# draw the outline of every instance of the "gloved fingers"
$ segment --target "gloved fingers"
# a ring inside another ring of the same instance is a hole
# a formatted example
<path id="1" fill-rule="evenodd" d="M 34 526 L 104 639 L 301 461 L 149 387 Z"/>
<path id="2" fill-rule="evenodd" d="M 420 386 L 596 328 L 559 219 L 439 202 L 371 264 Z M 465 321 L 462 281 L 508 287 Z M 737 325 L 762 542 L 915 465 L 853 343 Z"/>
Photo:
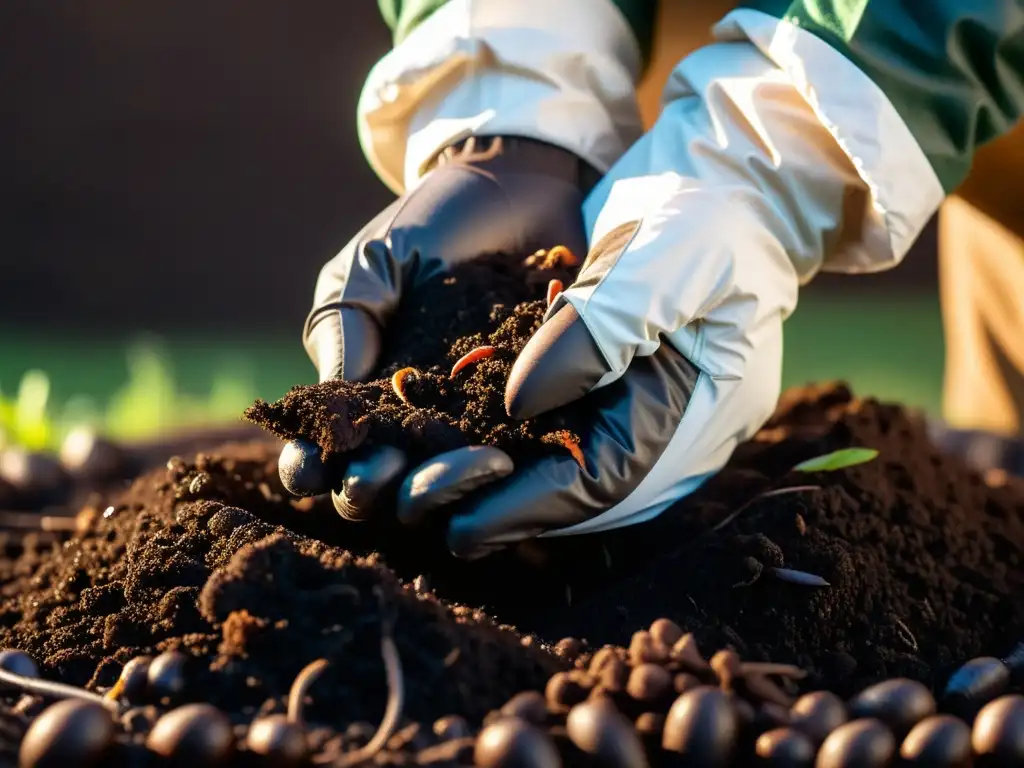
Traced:
<path id="1" fill-rule="evenodd" d="M 513 460 L 503 451 L 495 447 L 479 445 L 452 450 L 436 456 L 425 462 L 408 474 L 399 492 L 397 514 L 400 522 L 411 525 L 422 521 L 431 511 L 456 502 L 471 492 L 511 474 L 514 468 Z"/>
<path id="2" fill-rule="evenodd" d="M 304 497 L 316 496 L 328 492 L 331 488 L 333 478 L 338 476 L 339 465 L 337 459 L 324 462 L 319 446 L 309 441 L 300 439 L 286 442 L 279 457 L 278 468 L 279 476 L 286 490 L 295 496 Z"/>
<path id="3" fill-rule="evenodd" d="M 611 369 L 573 305 L 565 304 L 533 335 L 515 361 L 506 385 L 505 398 L 506 411 L 513 418 L 526 419 L 569 403 L 582 397 L 592 390 Z"/>
<path id="4" fill-rule="evenodd" d="M 549 530 L 575 525 L 597 517 L 628 497 L 639 485 L 664 452 L 680 424 L 697 382 L 698 370 L 675 349 L 665 343 L 653 356 L 636 359 L 625 375 L 587 397 L 594 416 L 579 446 L 585 461 L 582 467 L 571 454 L 550 456 L 523 467 L 500 485 L 468 500 L 472 505 L 467 511 L 454 515 L 449 524 L 448 545 L 455 555 L 473 559 Z"/>
<path id="5" fill-rule="evenodd" d="M 304 343 L 307 353 L 317 369 L 320 382 L 336 379 L 358 381 L 366 379 L 375 368 L 381 351 L 381 329 L 362 309 L 343 307 L 324 312 L 310 327 L 304 337 Z"/>
<path id="6" fill-rule="evenodd" d="M 338 514 L 348 521 L 359 522 L 371 519 L 374 515 L 376 506 L 386 493 L 397 490 L 408 462 L 405 452 L 393 446 L 376 446 L 357 452 L 348 464 L 340 488 L 332 489 L 332 501 Z"/>

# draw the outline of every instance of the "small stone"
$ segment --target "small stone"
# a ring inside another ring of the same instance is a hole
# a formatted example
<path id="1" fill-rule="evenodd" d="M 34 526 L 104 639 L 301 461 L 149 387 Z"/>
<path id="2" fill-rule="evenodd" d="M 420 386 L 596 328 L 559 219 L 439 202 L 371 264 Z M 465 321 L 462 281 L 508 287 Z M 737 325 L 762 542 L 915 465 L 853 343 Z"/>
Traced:
<path id="1" fill-rule="evenodd" d="M 963 665 L 951 676 L 943 693 L 944 702 L 950 711 L 965 719 L 972 720 L 984 704 L 1000 696 L 1008 690 L 1011 680 L 1010 668 L 1001 660 L 994 657 L 979 657 L 970 660 Z"/>
<path id="2" fill-rule="evenodd" d="M 603 667 L 599 676 L 600 683 L 607 691 L 616 693 L 625 690 L 631 674 L 629 666 L 623 661 L 617 658 L 611 658 Z"/>
<path id="3" fill-rule="evenodd" d="M 456 715 L 451 715 L 439 719 L 434 722 L 432 729 L 435 735 L 440 740 L 444 741 L 468 738 L 471 736 L 471 730 L 465 719 Z"/>
<path id="4" fill-rule="evenodd" d="M 262 757 L 267 763 L 275 768 L 298 768 L 305 765 L 308 752 L 305 734 L 301 726 L 288 720 L 287 716 L 280 713 L 255 719 L 249 727 L 246 737 L 246 743 L 249 751 Z"/>
<path id="5" fill-rule="evenodd" d="M 651 663 L 646 663 L 635 667 L 629 676 L 626 688 L 628 694 L 634 699 L 641 702 L 656 702 L 670 696 L 674 693 L 673 686 L 673 678 L 670 672 L 660 665 Z"/>
<path id="6" fill-rule="evenodd" d="M 572 661 L 578 657 L 582 651 L 583 645 L 579 640 L 573 637 L 567 637 L 562 639 L 555 645 L 554 649 L 557 655 L 567 660 Z"/>
<path id="7" fill-rule="evenodd" d="M 656 641 L 649 632 L 641 630 L 633 634 L 629 648 L 629 654 L 630 662 L 635 666 L 649 662 L 659 663 L 668 659 L 668 649 Z"/>
<path id="8" fill-rule="evenodd" d="M 558 751 L 551 737 L 541 729 L 519 718 L 504 718 L 482 729 L 476 741 L 473 756 L 475 765 L 481 768 L 561 768 L 562 762 Z"/>
<path id="9" fill-rule="evenodd" d="M 761 765 L 777 768 L 811 768 L 814 764 L 815 755 L 817 751 L 816 746 L 806 734 L 791 728 L 778 728 L 761 734 L 755 744 L 755 752 Z"/>
<path id="10" fill-rule="evenodd" d="M 643 768 L 648 765 L 643 745 L 631 722 L 621 714 L 609 699 L 601 698 L 575 706 L 567 717 L 566 726 L 569 737 L 579 750 L 596 759 L 601 765 Z"/>
<path id="11" fill-rule="evenodd" d="M 896 678 L 875 684 L 862 691 L 850 701 L 849 707 L 852 717 L 856 719 L 876 718 L 888 726 L 897 738 L 902 738 L 919 722 L 936 712 L 936 703 L 929 689 L 922 683 L 904 678 Z"/>
<path id="12" fill-rule="evenodd" d="M 186 686 L 186 667 L 190 658 L 179 651 L 166 651 L 153 659 L 149 664 L 147 675 L 147 688 L 150 700 L 157 702 L 166 700 L 173 702 L 179 698 Z"/>
<path id="13" fill-rule="evenodd" d="M 667 648 L 671 649 L 684 635 L 683 630 L 674 622 L 667 618 L 659 618 L 652 623 L 649 630 L 651 637 L 658 643 Z"/>
<path id="14" fill-rule="evenodd" d="M 831 733 L 824 741 L 817 755 L 816 768 L 884 768 L 890 764 L 896 752 L 896 740 L 887 726 L 880 720 L 870 718 L 851 721 L 842 725 Z"/>
<path id="15" fill-rule="evenodd" d="M 106 765 L 115 737 L 115 728 L 110 712 L 98 703 L 76 699 L 65 699 L 49 706 L 41 715 L 34 720 L 23 738 L 19 751 L 19 765 L 23 768 L 61 768 L 74 765 L 78 768 L 98 768 Z"/>
<path id="16" fill-rule="evenodd" d="M 923 768 L 965 768 L 969 765 L 971 756 L 971 729 L 963 720 L 950 715 L 934 715 L 919 722 L 910 732 L 901 745 L 900 756 L 902 763 L 907 766 L 919 766 Z"/>
<path id="17" fill-rule="evenodd" d="M 547 707 L 544 695 L 536 691 L 526 691 L 515 695 L 501 707 L 500 712 L 503 716 L 517 717 L 536 725 L 544 725 L 548 717 Z"/>
<path id="18" fill-rule="evenodd" d="M 166 759 L 173 765 L 185 768 L 218 768 L 223 765 L 235 754 L 235 738 L 232 726 L 225 714 L 210 704 L 185 704 L 165 714 L 157 722 L 147 737 L 146 745 L 149 750 Z"/>
<path id="19" fill-rule="evenodd" d="M 1024 696 L 1014 694 L 1004 696 L 986 704 L 981 710 L 974 722 L 972 733 L 972 744 L 978 766 L 1015 766 L 1024 765 Z"/>
<path id="20" fill-rule="evenodd" d="M 808 693 L 797 699 L 790 709 L 793 726 L 805 733 L 817 744 L 823 742 L 828 735 L 849 720 L 847 710 L 843 700 L 829 691 L 817 691 Z"/>
<path id="21" fill-rule="evenodd" d="M 554 712 L 565 712 L 586 699 L 589 690 L 583 686 L 567 672 L 558 672 L 550 678 L 545 689 L 545 697 L 548 707 Z"/>
<path id="22" fill-rule="evenodd" d="M 682 694 L 673 704 L 667 716 L 663 736 L 662 745 L 665 750 L 676 753 L 693 764 L 712 768 L 730 765 L 739 733 L 740 722 L 728 695 L 720 690 L 709 686 L 701 686 Z"/>
<path id="23" fill-rule="evenodd" d="M 666 718 L 665 714 L 653 712 L 646 712 L 638 716 L 635 722 L 636 729 L 642 736 L 649 737 L 660 736 L 663 730 Z"/>
<path id="24" fill-rule="evenodd" d="M 680 664 L 686 671 L 699 675 L 712 671 L 710 666 L 701 654 L 693 634 L 686 634 L 671 648 L 670 658 Z"/>
<path id="25" fill-rule="evenodd" d="M 0 652 L 0 670 L 1 670 L 26 678 L 39 678 L 39 671 L 38 667 L 32 658 L 26 653 L 20 650 L 14 649 L 5 649 Z M 8 687 L 0 683 L 0 690 L 8 689 Z"/>
<path id="26" fill-rule="evenodd" d="M 119 679 L 121 687 L 121 698 L 129 704 L 138 705 L 146 702 L 149 684 L 148 680 L 149 670 L 152 658 L 148 656 L 140 656 L 132 659 L 127 662 L 122 670 Z"/>

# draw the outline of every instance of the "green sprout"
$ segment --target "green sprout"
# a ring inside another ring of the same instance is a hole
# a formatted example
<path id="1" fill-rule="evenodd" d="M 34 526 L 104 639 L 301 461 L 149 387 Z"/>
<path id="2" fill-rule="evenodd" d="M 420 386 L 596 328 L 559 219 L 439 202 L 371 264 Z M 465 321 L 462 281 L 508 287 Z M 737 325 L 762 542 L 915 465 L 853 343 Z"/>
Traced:
<path id="1" fill-rule="evenodd" d="M 822 472 L 831 472 L 871 461 L 878 456 L 879 452 L 874 449 L 855 447 L 839 450 L 809 459 L 800 463 L 793 467 L 793 471 L 805 473 Z"/>

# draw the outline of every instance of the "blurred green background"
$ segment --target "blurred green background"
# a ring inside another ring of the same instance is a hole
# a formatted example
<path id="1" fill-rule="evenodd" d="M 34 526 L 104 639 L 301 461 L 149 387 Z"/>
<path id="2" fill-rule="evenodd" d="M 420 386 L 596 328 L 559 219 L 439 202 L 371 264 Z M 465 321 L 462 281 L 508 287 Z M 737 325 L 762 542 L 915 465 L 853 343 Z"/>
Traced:
<path id="1" fill-rule="evenodd" d="M 35 446 L 56 445 L 67 430 L 82 423 L 93 424 L 115 438 L 143 438 L 171 430 L 238 420 L 243 409 L 256 397 L 275 399 L 294 384 L 312 382 L 315 376 L 295 333 L 221 334 L 213 333 L 151 337 L 117 336 L 55 339 L 52 334 L 0 333 L 0 416 L 6 413 L 7 430 L 20 441 Z M 937 297 L 924 295 L 839 296 L 808 290 L 786 328 L 785 386 L 836 378 L 849 381 L 857 392 L 903 402 L 939 415 L 943 356 L 940 312 Z"/>

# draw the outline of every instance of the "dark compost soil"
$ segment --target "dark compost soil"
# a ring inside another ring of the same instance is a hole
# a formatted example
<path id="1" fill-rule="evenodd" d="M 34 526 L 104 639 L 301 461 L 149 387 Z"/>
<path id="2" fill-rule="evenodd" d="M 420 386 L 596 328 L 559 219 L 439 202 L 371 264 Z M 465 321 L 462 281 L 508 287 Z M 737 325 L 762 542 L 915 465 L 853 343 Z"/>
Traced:
<path id="1" fill-rule="evenodd" d="M 800 690 L 829 689 L 845 697 L 888 677 L 910 677 L 938 693 L 953 670 L 975 655 L 1006 656 L 1024 636 L 1024 486 L 1017 480 L 981 475 L 931 446 L 922 423 L 902 408 L 854 398 L 842 385 L 821 385 L 787 392 L 771 422 L 706 486 L 651 523 L 604 534 L 536 542 L 474 564 L 449 558 L 440 540 L 401 529 L 385 516 L 361 525 L 340 520 L 327 499 L 290 499 L 276 477 L 277 442 L 228 445 L 197 457 L 177 458 L 141 477 L 123 494 L 80 512 L 80 533 L 58 545 L 25 535 L 2 538 L 0 646 L 20 648 L 37 660 L 45 677 L 101 690 L 114 684 L 126 660 L 178 648 L 192 659 L 181 701 L 210 701 L 241 726 L 261 714 L 283 712 L 289 688 L 300 668 L 320 657 L 331 663 L 311 688 L 305 712 L 317 749 L 340 753 L 365 744 L 384 711 L 389 692 L 381 652 L 382 632 L 394 637 L 404 680 L 403 727 L 376 760 L 387 763 L 471 764 L 472 739 L 440 746 L 429 724 L 441 716 L 460 715 L 475 730 L 518 691 L 548 691 L 548 725 L 567 764 L 589 764 L 565 737 L 565 707 L 592 690 L 609 694 L 638 729 L 653 761 L 663 761 L 659 733 L 673 696 L 622 683 L 631 666 L 654 681 L 653 661 L 677 676 L 687 665 L 652 646 L 644 628 L 664 616 L 691 634 L 705 654 L 728 647 L 745 660 L 796 664 L 806 671 Z M 529 455 L 547 431 L 586 425 L 539 422 L 521 430 L 505 423 L 499 388 L 514 355 L 496 356 L 467 372 L 479 391 L 451 384 L 438 360 L 451 360 L 483 340 L 452 340 L 450 328 L 432 327 L 404 358 L 388 361 L 391 368 L 412 364 L 429 373 L 430 388 L 409 388 L 410 401 L 429 394 L 436 409 L 417 415 L 389 396 L 384 385 L 325 385 L 295 390 L 277 406 L 261 406 L 258 419 L 273 414 L 282 436 L 311 436 L 331 447 L 339 394 L 372 420 L 365 439 L 388 441 L 413 434 L 422 452 L 483 439 Z M 445 300 L 483 328 L 527 315 L 511 303 L 531 300 L 550 277 L 544 274 L 534 287 L 494 309 L 457 292 Z M 799 461 L 851 445 L 875 448 L 881 453 L 873 462 L 829 473 L 799 474 L 790 470 Z M 31 716 L 9 709 L 18 696 L 0 690 L 0 765 L 10 757 Z M 122 735 L 117 760 L 146 765 L 143 736 Z M 602 670 L 609 657 L 592 660 L 591 653 L 606 643 L 631 645 L 614 674 Z M 827 588 L 783 582 L 772 568 L 796 569 L 824 577 Z M 531 310 L 514 339 L 522 340 L 543 312 L 543 302 Z M 764 491 L 809 484 L 819 489 L 757 498 Z M 723 687 L 763 702 L 719 673 Z M 716 531 L 713 526 L 750 501 L 738 518 Z M 371 402 L 370 386 L 381 395 L 378 410 L 366 410 Z M 552 674 L 575 668 L 571 684 Z"/>

